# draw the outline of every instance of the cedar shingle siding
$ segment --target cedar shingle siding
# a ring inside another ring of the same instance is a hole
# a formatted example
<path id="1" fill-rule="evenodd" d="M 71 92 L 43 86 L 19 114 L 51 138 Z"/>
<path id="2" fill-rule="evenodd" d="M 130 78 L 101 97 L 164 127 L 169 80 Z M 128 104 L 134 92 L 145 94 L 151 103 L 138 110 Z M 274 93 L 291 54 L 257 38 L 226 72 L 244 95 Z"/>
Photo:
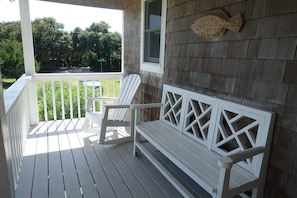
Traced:
<path id="1" fill-rule="evenodd" d="M 140 57 L 140 34 L 141 4 L 140 0 L 127 0 L 125 4 L 124 17 L 124 46 L 125 50 L 124 63 L 126 73 L 140 73 L 143 83 L 135 102 L 160 102 L 162 83 L 172 84 L 246 105 L 276 112 L 277 116 L 270 159 L 265 192 L 265 197 L 297 197 L 297 57 L 296 53 L 297 37 L 297 0 L 291 0 L 284 1 L 274 0 L 168 0 L 167 9 L 166 41 L 165 54 L 165 70 L 162 76 L 147 72 L 139 71 Z M 228 31 L 223 37 L 212 39 L 199 38 L 191 30 L 191 25 L 202 12 L 217 8 L 224 9 L 231 16 L 240 13 L 244 16 L 245 23 L 239 34 Z M 152 119 L 156 117 L 157 110 L 147 112 L 144 119 Z"/>

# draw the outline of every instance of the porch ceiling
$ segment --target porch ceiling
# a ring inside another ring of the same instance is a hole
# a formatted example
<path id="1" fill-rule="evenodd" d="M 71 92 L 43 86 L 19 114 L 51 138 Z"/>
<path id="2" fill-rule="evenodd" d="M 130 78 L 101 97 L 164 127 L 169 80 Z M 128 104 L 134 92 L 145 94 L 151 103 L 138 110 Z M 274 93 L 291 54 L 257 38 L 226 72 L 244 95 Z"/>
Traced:
<path id="1" fill-rule="evenodd" d="M 123 10 L 124 8 L 124 0 L 41 0 L 44 1 L 53 2 L 69 4 L 76 5 L 88 6 L 95 7 L 111 9 L 116 9 Z"/>

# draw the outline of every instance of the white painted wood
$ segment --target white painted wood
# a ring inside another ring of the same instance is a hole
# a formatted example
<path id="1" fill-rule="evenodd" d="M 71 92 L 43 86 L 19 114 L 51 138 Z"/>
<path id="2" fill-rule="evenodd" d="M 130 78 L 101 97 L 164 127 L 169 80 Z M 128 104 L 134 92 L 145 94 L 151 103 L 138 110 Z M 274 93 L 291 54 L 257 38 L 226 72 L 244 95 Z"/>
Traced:
<path id="1" fill-rule="evenodd" d="M 141 153 L 143 153 L 152 163 L 162 174 L 182 195 L 184 197 L 194 197 L 179 181 L 169 173 L 163 165 L 157 160 L 155 158 L 145 147 L 138 143 L 136 143 L 137 148 L 140 149 Z"/>
<path id="2" fill-rule="evenodd" d="M 53 109 L 54 116 L 54 120 L 57 120 L 57 117 L 56 108 L 57 110 L 56 105 L 56 101 L 55 94 L 52 94 Z M 55 93 L 54 83 L 55 82 L 51 81 L 51 87 L 52 93 Z"/>
<path id="3" fill-rule="evenodd" d="M 163 90 L 161 110 L 160 120 L 145 122 L 140 122 L 140 110 L 144 108 L 152 108 L 157 104 L 132 105 L 132 109 L 136 112 L 134 148 L 134 154 L 139 151 L 149 158 L 152 163 L 165 175 L 169 174 L 149 152 L 142 145 L 143 138 L 148 141 L 169 159 L 178 167 L 214 197 L 230 197 L 241 194 L 251 189 L 253 190 L 253 197 L 262 197 L 264 185 L 267 168 L 267 163 L 271 141 L 271 135 L 274 122 L 274 114 L 215 98 L 203 95 L 168 85 L 164 85 Z M 183 190 L 179 183 L 170 175 L 166 178 L 174 184 L 176 188 L 183 192 Z"/>
<path id="4" fill-rule="evenodd" d="M 46 197 L 48 193 L 48 171 L 47 173 L 48 168 L 47 145 L 48 147 L 47 134 L 47 126 L 46 124 L 42 126 L 44 127 L 39 128 L 38 132 L 37 133 L 37 137 L 38 137 L 36 149 L 35 167 L 33 177 L 33 185 L 31 197 L 34 198 Z"/>
<path id="5" fill-rule="evenodd" d="M 104 98 L 92 98 L 88 97 L 87 101 L 85 129 L 90 131 L 90 121 L 98 125 L 99 127 L 99 143 L 117 143 L 132 140 L 133 138 L 133 133 L 131 130 L 132 126 L 131 128 L 131 118 L 127 119 L 126 115 L 135 94 L 141 82 L 140 76 L 136 74 L 131 74 L 123 79 L 123 82 L 121 86 L 119 94 L 115 101 L 115 103 L 111 105 L 109 104 L 104 106 L 103 110 L 100 112 L 96 112 L 93 106 L 93 110 L 91 110 L 90 105 L 91 102 L 100 101 L 104 100 Z M 121 138 L 119 136 L 115 139 L 108 139 L 106 134 L 109 126 L 113 131 L 116 130 L 117 135 L 119 132 L 118 127 L 130 127 L 130 133 Z M 105 98 L 109 100 L 113 98 Z"/>
<path id="6" fill-rule="evenodd" d="M 84 119 L 62 120 L 41 123 L 30 131 L 24 155 L 24 159 L 20 178 L 16 192 L 16 198 L 30 198 L 33 191 L 37 192 L 37 187 L 42 184 L 48 182 L 47 197 L 64 197 L 64 189 L 66 197 L 82 197 L 80 188 L 86 197 L 140 197 L 133 195 L 143 192 L 144 196 L 157 197 L 182 197 L 158 171 L 153 166 L 147 159 L 143 158 L 137 159 L 131 155 L 133 146 L 131 142 L 117 145 L 101 145 L 96 142 L 97 136 L 91 133 L 85 133 L 83 127 Z M 47 153 L 48 161 L 48 167 L 46 170 L 41 166 L 37 159 L 39 155 L 44 153 L 44 147 L 37 144 L 47 139 L 48 145 Z M 48 178 L 40 177 L 39 183 L 33 182 L 34 172 L 40 175 L 48 174 Z M 92 182 L 95 187 L 96 191 L 92 190 Z M 38 146 L 42 150 L 37 149 Z"/>
<path id="7" fill-rule="evenodd" d="M 80 142 L 77 135 L 74 124 L 76 123 L 71 120 L 70 124 L 66 128 L 69 141 L 72 152 L 73 158 L 75 164 L 75 168 L 77 172 L 77 177 L 78 175 L 81 190 L 84 197 L 94 197 L 99 196 L 95 183 L 88 164 L 85 160 L 80 160 L 85 157 L 85 155 L 82 148 L 83 146 Z"/>
<path id="8" fill-rule="evenodd" d="M 73 119 L 73 105 L 72 92 L 72 88 L 71 81 L 68 81 L 69 91 L 69 100 L 71 101 L 70 104 L 70 118 Z"/>
<path id="9" fill-rule="evenodd" d="M 128 144 L 118 144 L 118 145 L 115 146 L 115 148 L 121 157 L 121 158 L 125 163 L 127 167 L 131 170 L 132 174 L 136 177 L 140 184 L 141 185 L 146 189 L 146 191 L 150 197 L 156 197 L 160 198 L 165 197 L 165 195 L 158 186 L 150 177 L 146 171 L 141 167 L 139 165 L 135 159 L 126 147 L 126 145 L 128 146 Z M 130 145 L 129 143 L 130 148 L 132 148 L 131 144 Z"/>
<path id="10" fill-rule="evenodd" d="M 48 121 L 47 105 L 46 94 L 45 87 L 45 83 L 43 80 L 42 85 L 42 92 L 43 96 L 44 110 L 44 120 L 47 121 Z"/>
<path id="11" fill-rule="evenodd" d="M 9 133 L 7 133 L 5 137 L 5 142 L 10 146 L 9 150 L 10 155 L 8 155 L 7 162 L 10 169 L 11 167 L 12 174 L 13 188 L 15 188 L 17 183 L 18 178 L 18 174 L 22 163 L 23 151 L 26 139 L 27 134 L 29 130 L 31 121 L 30 120 L 28 91 L 27 87 L 31 80 L 31 77 L 24 75 L 20 78 L 4 92 L 4 107 L 5 113 L 2 115 L 5 115 L 7 123 L 6 122 L 8 129 Z"/>
<path id="12" fill-rule="evenodd" d="M 47 129 L 48 135 L 48 186 L 48 194 L 52 197 L 64 197 L 64 188 L 63 177 L 63 173 L 61 165 L 61 159 L 59 146 L 59 142 L 57 130 L 58 126 L 62 124 L 62 121 L 50 121 L 46 123 L 48 126 L 48 131 Z"/>
<path id="13" fill-rule="evenodd" d="M 130 190 L 131 193 L 133 197 L 137 197 L 148 198 L 149 196 L 145 189 L 145 187 L 141 185 L 138 179 L 133 173 L 133 172 L 116 150 L 114 146 L 106 145 L 104 147 L 107 153 L 117 169 L 121 174 L 121 176 Z"/>
<path id="14" fill-rule="evenodd" d="M 159 63 L 145 62 L 144 59 L 144 47 L 146 47 L 144 44 L 144 36 L 145 16 L 145 2 L 148 0 L 141 0 L 141 31 L 140 40 L 141 38 L 140 47 L 140 69 L 144 71 L 153 72 L 157 74 L 158 75 L 162 75 L 164 71 L 165 45 L 166 22 L 167 2 L 167 0 L 162 0 L 161 17 L 161 21 L 160 40 L 160 48 Z"/>
<path id="15" fill-rule="evenodd" d="M 63 81 L 60 80 L 60 86 L 61 94 L 61 98 L 62 112 L 62 118 L 64 121 L 65 117 L 65 109 L 64 98 L 64 94 Z"/>
<path id="16" fill-rule="evenodd" d="M 31 197 L 32 187 L 33 183 L 34 167 L 36 155 L 37 138 L 37 134 L 36 134 L 40 127 L 41 126 L 46 123 L 41 122 L 38 126 L 32 127 L 30 131 L 30 137 L 31 138 L 27 139 L 26 146 L 24 150 L 22 165 L 21 169 L 27 171 L 21 171 L 19 177 L 22 178 L 27 178 L 25 179 L 20 179 L 18 182 L 15 194 L 16 197 L 29 198 Z"/>
<path id="17" fill-rule="evenodd" d="M 107 154 L 105 150 L 102 146 L 98 144 L 94 144 L 94 146 L 97 157 L 102 165 L 104 170 L 104 175 L 105 173 L 108 178 L 110 183 L 117 197 L 131 197 L 131 193 L 130 193 L 129 189 L 125 183 L 119 172 L 116 168 L 114 164 L 111 160 L 111 159 Z"/>
<path id="18" fill-rule="evenodd" d="M 35 67 L 34 56 L 33 37 L 31 23 L 29 5 L 29 0 L 26 0 L 19 2 L 20 13 L 21 25 L 22 39 L 24 56 L 25 72 L 26 74 L 33 75 L 35 74 Z"/>
<path id="19" fill-rule="evenodd" d="M 77 104 L 78 104 L 77 108 L 78 114 L 78 118 L 81 118 L 81 107 L 80 94 L 80 90 L 79 81 L 76 81 L 77 86 L 78 84 L 77 89 Z"/>
<path id="20" fill-rule="evenodd" d="M 64 128 L 63 131 L 60 132 L 59 137 L 60 153 L 61 157 L 63 174 L 64 186 L 64 190 L 66 194 L 67 197 L 80 198 L 82 197 L 80 189 L 80 185 L 79 180 L 75 166 L 75 165 L 72 153 L 71 148 L 66 130 L 71 121 L 70 120 L 66 120 L 61 127 Z"/>
<path id="21" fill-rule="evenodd" d="M 94 147 L 92 146 L 92 142 L 88 140 L 89 136 L 85 133 L 83 131 L 83 122 L 80 121 L 78 126 L 76 128 L 77 134 L 79 138 L 81 145 L 83 145 L 82 149 L 83 149 L 87 162 L 93 177 L 96 184 L 96 186 L 99 192 L 99 196 L 102 197 L 116 197 L 115 193 L 111 185 L 107 176 L 104 171 L 103 167 L 94 150 Z"/>
<path id="22" fill-rule="evenodd" d="M 41 80 L 50 81 L 58 81 L 62 79 L 66 81 L 71 80 L 96 80 L 101 79 L 99 80 L 112 79 L 119 79 L 122 77 L 122 73 L 114 73 L 110 72 L 112 73 L 53 73 L 49 73 L 35 74 L 34 79 L 35 77 L 36 81 L 43 81 Z"/>
<path id="23" fill-rule="evenodd" d="M 4 102 L 2 83 L 2 79 L 1 70 L 0 73 L 0 187 L 1 185 L 0 193 L 1 197 L 14 197 L 14 190 L 13 171 L 11 166 L 12 160 L 11 146 L 9 135 L 9 129 L 8 129 L 6 116 Z"/>
<path id="24" fill-rule="evenodd" d="M 33 41 L 33 37 L 31 23 L 29 5 L 29 0 L 19 1 L 20 18 L 21 28 L 22 42 L 24 58 L 25 74 L 34 76 L 35 74 L 35 61 Z M 28 86 L 29 86 L 28 93 L 29 101 L 31 108 L 29 109 L 30 115 L 31 121 L 30 119 L 31 124 L 39 124 L 38 108 L 37 95 L 36 90 L 36 86 L 34 82 L 30 82 Z"/>
<path id="25" fill-rule="evenodd" d="M 73 112 L 74 110 L 73 99 L 74 101 L 72 90 L 73 86 L 71 85 L 73 82 L 78 85 L 82 82 L 86 82 L 90 80 L 94 83 L 99 77 L 107 81 L 111 80 L 111 78 L 117 78 L 121 77 L 121 74 L 110 73 L 102 75 L 103 74 L 98 74 L 96 79 L 94 78 L 95 74 L 86 74 L 82 73 L 78 74 L 74 74 L 76 75 L 70 74 L 70 77 L 63 74 L 35 74 L 34 79 L 38 82 L 42 82 L 43 90 L 42 102 L 44 103 L 44 116 L 46 121 L 48 120 L 47 101 L 45 97 L 46 95 L 46 84 L 49 83 L 51 84 L 51 96 L 53 104 L 54 121 L 58 117 L 57 113 L 58 111 L 54 101 L 61 100 L 62 107 L 62 115 L 58 115 L 65 119 L 65 102 L 64 98 L 65 92 L 69 92 L 70 104 L 69 118 L 74 118 Z M 83 83 L 84 85 L 84 92 L 80 93 L 79 86 L 77 88 L 78 96 L 77 94 L 78 108 L 78 117 L 81 118 L 81 107 L 80 94 L 81 94 L 85 95 L 83 96 L 88 97 L 88 88 L 87 83 Z M 56 98 L 52 93 L 55 93 L 57 88 L 54 83 L 60 84 L 61 98 Z M 95 96 L 95 90 L 94 86 L 91 86 L 91 96 Z M 103 88 L 101 85 L 100 90 L 100 97 L 103 93 Z M 65 89 L 64 85 L 65 83 L 69 85 L 68 89 Z M 113 89 L 117 89 L 114 86 Z M 103 104 L 103 102 L 100 103 Z M 38 111 L 37 114 L 38 117 Z"/>

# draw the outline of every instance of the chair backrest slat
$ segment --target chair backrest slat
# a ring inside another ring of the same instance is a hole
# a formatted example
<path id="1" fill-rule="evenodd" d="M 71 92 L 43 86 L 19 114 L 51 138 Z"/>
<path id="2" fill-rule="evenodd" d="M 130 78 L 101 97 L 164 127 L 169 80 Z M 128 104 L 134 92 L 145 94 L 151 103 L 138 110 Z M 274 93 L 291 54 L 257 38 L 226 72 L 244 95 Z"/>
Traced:
<path id="1" fill-rule="evenodd" d="M 131 104 L 132 101 L 135 95 L 137 90 L 141 83 L 141 79 L 139 75 L 135 74 L 130 74 L 132 75 L 129 75 L 123 79 L 119 94 L 118 98 L 117 99 L 116 104 Z M 114 111 L 114 115 L 118 118 L 120 119 L 124 119 L 125 115 L 126 115 L 127 109 L 125 108 L 121 109 L 117 109 Z"/>

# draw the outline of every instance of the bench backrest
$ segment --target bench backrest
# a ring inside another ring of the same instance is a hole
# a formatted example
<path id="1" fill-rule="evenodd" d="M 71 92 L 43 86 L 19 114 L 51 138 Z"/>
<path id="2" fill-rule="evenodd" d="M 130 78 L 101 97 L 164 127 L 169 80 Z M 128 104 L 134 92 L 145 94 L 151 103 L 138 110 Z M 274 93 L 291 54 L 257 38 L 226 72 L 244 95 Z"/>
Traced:
<path id="1" fill-rule="evenodd" d="M 176 128 L 182 133 L 190 137 L 206 147 L 222 156 L 226 156 L 251 148 L 262 146 L 266 148 L 264 155 L 258 155 L 249 160 L 238 163 L 240 166 L 252 172 L 256 175 L 260 174 L 261 167 L 264 159 L 267 164 L 272 136 L 272 131 L 274 119 L 274 113 L 263 111 L 253 108 L 197 93 L 168 85 L 163 86 L 162 102 L 164 105 L 160 113 L 160 119 Z"/>

